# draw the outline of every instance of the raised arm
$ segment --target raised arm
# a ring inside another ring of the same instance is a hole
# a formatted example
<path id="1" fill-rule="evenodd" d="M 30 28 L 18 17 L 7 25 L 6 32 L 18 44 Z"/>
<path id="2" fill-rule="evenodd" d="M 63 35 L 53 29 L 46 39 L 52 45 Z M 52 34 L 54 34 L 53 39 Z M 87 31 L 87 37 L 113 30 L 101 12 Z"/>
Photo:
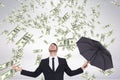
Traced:
<path id="1" fill-rule="evenodd" d="M 30 71 L 24 70 L 20 67 L 16 66 L 13 66 L 13 69 L 17 70 L 15 71 L 20 71 L 22 75 L 30 76 L 31 77 L 35 77 L 39 76 L 42 72 L 42 60 L 40 64 L 38 67 L 34 72 Z"/>
<path id="2" fill-rule="evenodd" d="M 75 70 L 71 70 L 68 65 L 65 59 L 65 65 L 64 63 L 65 67 L 65 71 L 69 76 L 73 76 L 84 72 L 82 71 L 87 67 L 88 63 L 87 61 L 82 67 L 81 67 Z"/>

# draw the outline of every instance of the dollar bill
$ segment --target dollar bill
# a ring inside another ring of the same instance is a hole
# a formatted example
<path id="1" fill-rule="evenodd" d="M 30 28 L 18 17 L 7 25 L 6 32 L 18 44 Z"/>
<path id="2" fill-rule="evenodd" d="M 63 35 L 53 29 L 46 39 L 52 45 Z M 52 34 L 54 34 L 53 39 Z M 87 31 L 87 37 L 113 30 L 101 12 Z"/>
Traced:
<path id="1" fill-rule="evenodd" d="M 106 37 L 105 38 L 105 34 L 101 34 L 100 41 L 104 41 Z"/>
<path id="2" fill-rule="evenodd" d="M 112 4 L 118 7 L 120 7 L 120 2 L 117 0 L 113 0 L 109 2 L 113 3 Z"/>
<path id="3" fill-rule="evenodd" d="M 23 29 L 24 28 L 22 28 L 18 26 L 15 28 L 15 29 L 10 32 L 7 36 L 8 36 L 8 40 L 13 41 L 16 36 L 18 33 L 19 32 Z"/>
<path id="4" fill-rule="evenodd" d="M 87 79 L 88 80 L 95 80 L 96 76 L 93 74 L 92 76 Z"/>
<path id="5" fill-rule="evenodd" d="M 95 80 L 95 79 L 91 77 L 86 80 Z"/>
<path id="6" fill-rule="evenodd" d="M 39 6 L 40 4 L 41 8 L 45 8 L 45 6 L 47 2 L 44 0 L 40 0 L 39 3 L 40 1 Z"/>
<path id="7" fill-rule="evenodd" d="M 14 60 L 14 59 L 10 61 L 3 64 L 0 64 L 0 71 L 5 69 L 15 64 L 19 63 L 19 61 L 18 60 Z"/>
<path id="8" fill-rule="evenodd" d="M 94 31 L 92 30 L 90 30 L 91 36 L 94 36 Z"/>
<path id="9" fill-rule="evenodd" d="M 42 35 L 40 36 L 38 37 L 41 38 L 44 36 Z"/>
<path id="10" fill-rule="evenodd" d="M 40 29 L 41 28 L 41 24 L 36 21 L 33 21 L 34 25 L 34 26 L 36 29 Z"/>
<path id="11" fill-rule="evenodd" d="M 57 28 L 59 29 L 55 29 L 56 33 L 62 35 L 64 34 L 64 30 L 61 28 Z"/>
<path id="12" fill-rule="evenodd" d="M 64 46 L 64 40 L 58 40 L 58 43 L 57 43 L 60 47 L 63 46 Z"/>
<path id="13" fill-rule="evenodd" d="M 77 6 L 78 4 L 78 0 L 66 0 L 66 4 L 64 8 L 68 7 L 73 8 Z"/>
<path id="14" fill-rule="evenodd" d="M 15 60 L 20 60 L 22 58 L 23 54 L 23 49 L 16 49 L 18 50 L 12 49 L 13 57 L 11 57 Z"/>
<path id="15" fill-rule="evenodd" d="M 42 28 L 48 28 L 46 26 L 48 18 L 49 17 L 45 14 L 47 13 L 45 13 L 41 14 L 41 15 L 36 17 L 35 20 L 33 20 L 35 26 L 34 27 L 38 29 Z M 43 26 L 44 26 L 45 27 L 43 27 Z"/>
<path id="16" fill-rule="evenodd" d="M 30 9 L 29 5 L 25 4 L 25 2 L 21 2 L 22 11 L 25 13 L 25 12 L 30 11 Z"/>
<path id="17" fill-rule="evenodd" d="M 115 41 L 115 38 L 114 38 L 109 42 L 112 43 Z"/>
<path id="18" fill-rule="evenodd" d="M 79 24 L 78 26 L 76 23 L 71 23 L 72 28 L 71 29 L 75 31 L 78 30 L 80 30 Z"/>
<path id="19" fill-rule="evenodd" d="M 72 6 L 73 5 L 75 6 L 78 5 L 78 0 L 70 0 Z"/>
<path id="20" fill-rule="evenodd" d="M 109 69 L 104 71 L 102 70 L 98 70 L 101 72 L 106 76 L 112 75 L 111 74 L 115 71 L 113 69 Z"/>
<path id="21" fill-rule="evenodd" d="M 97 38 L 101 35 L 97 33 L 96 36 Z"/>
<path id="22" fill-rule="evenodd" d="M 8 34 L 9 31 L 8 30 L 4 30 L 3 33 L 2 31 L 0 35 L 7 34 Z"/>
<path id="23" fill-rule="evenodd" d="M 37 55 L 37 57 L 35 65 L 39 65 L 42 58 L 42 55 Z"/>
<path id="24" fill-rule="evenodd" d="M 104 26 L 103 25 L 103 29 L 109 28 L 111 25 L 112 24 L 108 24 Z"/>
<path id="25" fill-rule="evenodd" d="M 111 31 L 110 31 L 106 33 L 108 35 L 105 37 L 108 37 L 112 35 L 113 31 L 112 29 Z"/>
<path id="26" fill-rule="evenodd" d="M 53 2 L 53 0 L 50 1 L 51 6 L 55 7 L 53 6 L 55 6 Z"/>
<path id="27" fill-rule="evenodd" d="M 58 19 L 59 24 L 62 24 L 67 21 L 70 17 L 69 13 L 68 12 L 66 13 L 65 14 L 63 17 L 59 17 L 59 21 Z"/>
<path id="28" fill-rule="evenodd" d="M 2 70 L 8 67 L 8 61 L 7 63 L 1 64 L 0 65 L 0 70 Z"/>
<path id="29" fill-rule="evenodd" d="M 30 2 L 30 6 L 31 10 L 35 11 L 34 10 L 34 6 L 35 7 L 33 2 Z"/>
<path id="30" fill-rule="evenodd" d="M 0 2 L 0 7 L 5 7 L 5 5 L 4 4 Z"/>
<path id="31" fill-rule="evenodd" d="M 70 54 L 68 54 L 64 56 L 66 58 L 64 59 L 68 59 L 73 56 L 69 53 Z"/>
<path id="32" fill-rule="evenodd" d="M 87 31 L 84 31 L 83 34 L 83 36 L 86 36 L 87 35 Z"/>
<path id="33" fill-rule="evenodd" d="M 57 34 L 53 35 L 57 37 L 59 35 L 63 35 L 65 37 L 70 31 L 70 29 L 66 27 L 66 29 L 61 28 L 55 29 L 56 33 Z M 63 27 L 64 27 L 64 26 L 63 25 Z"/>
<path id="34" fill-rule="evenodd" d="M 88 77 L 88 72 L 86 72 L 84 73 L 80 76 L 86 79 L 88 79 L 89 75 Z"/>
<path id="35" fill-rule="evenodd" d="M 0 76 L 1 80 L 6 80 L 11 77 L 9 76 L 12 76 L 11 71 L 11 70 L 10 70 L 6 72 L 1 75 Z"/>
<path id="36" fill-rule="evenodd" d="M 36 49 L 32 51 L 34 52 L 32 53 L 40 53 L 44 50 L 40 49 Z"/>
<path id="37" fill-rule="evenodd" d="M 2 74 L 0 74 L 0 80 L 7 80 L 14 76 L 17 71 L 13 69 L 11 69 L 7 71 Z"/>
<path id="38" fill-rule="evenodd" d="M 93 19 L 99 18 L 100 16 L 100 12 L 95 9 L 97 8 L 93 7 L 91 9 L 93 17 L 95 17 Z M 95 21 L 95 20 L 94 19 L 94 21 Z"/>
<path id="39" fill-rule="evenodd" d="M 64 50 L 65 48 L 69 50 L 71 50 L 75 49 L 75 45 L 76 41 L 74 38 L 67 38 L 69 39 L 58 40 L 57 42 L 58 46 L 63 47 Z"/>
<path id="40" fill-rule="evenodd" d="M 59 46 L 71 46 L 75 45 L 76 41 L 75 43 L 75 39 L 71 38 L 70 38 L 63 40 L 59 40 L 58 43 Z"/>
<path id="41" fill-rule="evenodd" d="M 50 10 L 51 16 L 57 16 L 59 13 L 60 12 L 60 8 L 61 4 L 58 4 L 57 7 L 53 8 L 55 9 Z"/>
<path id="42" fill-rule="evenodd" d="M 19 41 L 18 40 L 16 44 L 19 49 L 23 48 L 28 42 L 30 42 L 31 39 L 33 35 L 28 33 L 28 31 Z"/>
<path id="43" fill-rule="evenodd" d="M 46 26 L 46 31 L 45 35 L 50 35 L 51 26 L 50 28 L 50 26 Z"/>
<path id="44" fill-rule="evenodd" d="M 44 43 L 48 44 L 48 41 L 46 40 L 44 40 Z"/>

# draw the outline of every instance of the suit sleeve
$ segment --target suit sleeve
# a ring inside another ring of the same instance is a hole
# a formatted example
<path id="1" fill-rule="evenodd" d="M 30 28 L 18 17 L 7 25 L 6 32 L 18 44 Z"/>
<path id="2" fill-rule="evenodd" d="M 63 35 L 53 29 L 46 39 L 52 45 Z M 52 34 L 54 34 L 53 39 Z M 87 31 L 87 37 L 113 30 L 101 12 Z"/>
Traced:
<path id="1" fill-rule="evenodd" d="M 68 65 L 66 61 L 67 60 L 64 60 L 65 62 L 64 66 L 65 64 L 65 71 L 69 76 L 73 76 L 78 74 L 83 73 L 83 72 L 82 68 L 79 68 L 75 70 L 71 70 Z"/>
<path id="2" fill-rule="evenodd" d="M 39 76 L 42 72 L 42 64 L 43 64 L 41 59 L 41 62 L 37 69 L 33 72 L 31 71 L 23 70 L 22 69 L 21 74 L 26 76 L 35 77 Z"/>

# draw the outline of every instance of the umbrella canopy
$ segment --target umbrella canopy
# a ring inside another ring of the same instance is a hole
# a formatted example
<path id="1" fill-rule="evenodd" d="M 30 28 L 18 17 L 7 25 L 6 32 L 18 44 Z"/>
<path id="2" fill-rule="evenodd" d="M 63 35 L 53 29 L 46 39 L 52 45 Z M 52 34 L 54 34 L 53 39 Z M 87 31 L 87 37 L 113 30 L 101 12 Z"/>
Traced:
<path id="1" fill-rule="evenodd" d="M 77 45 L 81 55 L 89 61 L 90 61 L 90 64 L 95 66 L 103 70 L 106 70 L 114 67 L 113 66 L 111 55 L 109 51 L 99 42 L 91 39 L 90 38 L 82 37 L 77 41 Z"/>

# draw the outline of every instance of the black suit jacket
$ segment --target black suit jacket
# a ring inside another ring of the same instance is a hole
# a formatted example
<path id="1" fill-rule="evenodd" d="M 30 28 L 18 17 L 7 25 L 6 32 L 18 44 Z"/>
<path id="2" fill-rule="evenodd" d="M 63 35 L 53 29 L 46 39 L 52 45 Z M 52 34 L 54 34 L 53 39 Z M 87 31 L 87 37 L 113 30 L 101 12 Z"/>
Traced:
<path id="1" fill-rule="evenodd" d="M 59 64 L 56 71 L 55 72 L 50 68 L 49 63 L 49 58 L 48 58 L 41 60 L 41 62 L 39 66 L 34 72 L 23 70 L 21 72 L 22 75 L 31 76 L 32 77 L 36 77 L 40 75 L 42 72 L 44 74 L 45 80 L 63 80 L 64 76 L 63 78 L 64 74 L 65 71 L 69 76 L 71 76 L 82 73 L 84 71 L 80 68 L 76 70 L 71 70 L 68 66 L 66 60 L 64 58 L 60 58 L 58 57 Z"/>

